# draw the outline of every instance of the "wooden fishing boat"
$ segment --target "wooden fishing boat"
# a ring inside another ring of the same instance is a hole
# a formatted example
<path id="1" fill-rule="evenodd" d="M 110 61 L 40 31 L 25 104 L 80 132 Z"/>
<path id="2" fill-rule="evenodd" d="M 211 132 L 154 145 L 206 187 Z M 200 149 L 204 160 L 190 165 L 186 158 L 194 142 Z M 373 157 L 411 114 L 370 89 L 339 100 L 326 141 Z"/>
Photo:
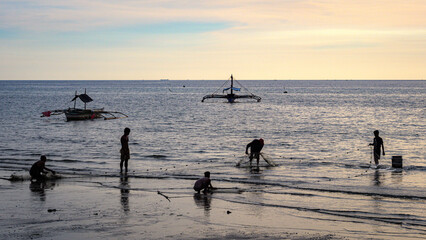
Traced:
<path id="1" fill-rule="evenodd" d="M 105 111 L 103 108 L 97 109 L 87 109 L 86 104 L 93 101 L 93 99 L 87 95 L 85 90 L 85 94 L 77 94 L 76 90 L 75 95 L 71 102 L 74 102 L 74 106 L 67 109 L 54 110 L 48 111 L 43 112 L 41 117 L 49 117 L 53 115 L 59 115 L 64 114 L 67 121 L 93 120 L 94 119 L 102 118 L 105 120 L 124 118 L 129 117 L 125 114 L 120 112 Z M 76 106 L 77 99 L 80 99 L 84 104 L 84 109 L 78 108 Z"/>
<path id="2" fill-rule="evenodd" d="M 222 85 L 222 87 L 217 90 L 212 94 L 206 95 L 203 97 L 202 101 L 203 103 L 206 99 L 217 98 L 223 98 L 227 99 L 229 103 L 234 103 L 236 99 L 245 99 L 243 98 L 249 99 L 253 99 L 259 102 L 261 101 L 261 97 L 258 96 L 253 94 L 244 87 L 238 81 L 233 79 L 233 75 L 231 74 L 230 78 Z M 230 87 L 225 88 L 222 90 L 222 94 L 217 94 L 218 91 L 224 86 L 228 83 L 229 81 L 230 83 Z M 241 91 L 241 89 L 246 90 L 244 91 L 248 93 L 247 94 L 239 95 L 235 94 L 234 91 Z M 239 88 L 235 87 L 234 86 L 234 81 L 240 86 Z"/>

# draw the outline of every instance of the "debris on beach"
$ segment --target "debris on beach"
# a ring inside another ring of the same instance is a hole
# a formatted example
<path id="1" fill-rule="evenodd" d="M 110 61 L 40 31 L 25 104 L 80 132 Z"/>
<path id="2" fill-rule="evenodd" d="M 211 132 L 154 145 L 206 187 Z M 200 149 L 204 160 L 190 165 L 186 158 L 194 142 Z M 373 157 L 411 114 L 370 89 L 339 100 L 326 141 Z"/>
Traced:
<path id="1" fill-rule="evenodd" d="M 159 191 L 157 191 L 157 195 L 158 194 L 164 197 L 170 202 L 171 202 L 168 196 L 165 195 Z"/>

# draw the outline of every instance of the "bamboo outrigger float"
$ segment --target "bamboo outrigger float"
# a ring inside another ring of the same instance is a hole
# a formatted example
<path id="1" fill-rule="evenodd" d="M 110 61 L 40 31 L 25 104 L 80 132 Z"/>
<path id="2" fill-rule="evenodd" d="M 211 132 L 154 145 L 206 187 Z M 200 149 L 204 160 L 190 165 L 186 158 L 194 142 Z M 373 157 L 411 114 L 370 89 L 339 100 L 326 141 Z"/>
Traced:
<path id="1" fill-rule="evenodd" d="M 260 102 L 262 98 L 258 96 L 253 94 L 244 87 L 238 81 L 233 79 L 233 75 L 231 74 L 230 78 L 217 90 L 212 94 L 206 95 L 203 97 L 202 101 L 203 103 L 206 99 L 215 98 L 225 98 L 227 99 L 229 103 L 234 103 L 236 98 L 237 99 L 241 99 L 245 98 L 254 99 L 258 102 Z M 249 93 L 249 94 L 242 95 L 238 95 L 234 94 L 234 91 L 241 91 L 242 87 L 245 91 Z M 229 82 L 230 80 L 230 87 L 226 88 L 225 87 L 222 91 L 223 94 L 217 94 L 218 91 L 225 85 Z M 241 87 L 239 88 L 234 87 L 234 81 Z M 227 92 L 226 94 L 223 93 Z"/>
<path id="2" fill-rule="evenodd" d="M 78 95 L 76 90 L 74 98 L 70 101 L 75 103 L 74 104 L 73 108 L 71 108 L 60 110 L 55 110 L 47 111 L 43 112 L 41 117 L 49 117 L 53 115 L 58 115 L 65 114 L 66 120 L 68 121 L 91 120 L 101 118 L 105 120 L 124 118 L 129 117 L 125 114 L 120 112 L 105 111 L 103 108 L 97 109 L 87 109 L 86 104 L 93 101 L 93 99 L 87 95 L 85 89 L 85 93 Z M 84 104 L 84 109 L 76 108 L 76 102 L 79 98 Z"/>

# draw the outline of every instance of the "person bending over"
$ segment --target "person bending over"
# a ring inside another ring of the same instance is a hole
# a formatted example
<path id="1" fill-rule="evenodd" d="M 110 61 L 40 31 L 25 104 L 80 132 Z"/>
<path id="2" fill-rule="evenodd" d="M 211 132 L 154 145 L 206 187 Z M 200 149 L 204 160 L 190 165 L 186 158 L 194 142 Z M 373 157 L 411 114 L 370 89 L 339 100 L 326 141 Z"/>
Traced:
<path id="1" fill-rule="evenodd" d="M 47 159 L 45 155 L 40 156 L 40 160 L 34 163 L 30 169 L 31 181 L 35 180 L 40 181 L 45 180 L 45 174 L 47 173 L 45 170 L 52 172 L 54 175 L 55 173 L 56 172 L 52 170 L 45 167 L 45 162 L 46 164 Z"/>
<path id="2" fill-rule="evenodd" d="M 259 156 L 262 149 L 264 145 L 264 141 L 261 137 L 260 139 L 255 139 L 246 146 L 246 150 L 245 153 L 248 154 L 248 150 L 249 148 L 251 149 L 249 158 L 251 167 L 252 163 L 253 158 L 256 158 L 257 162 L 257 167 L 259 167 Z"/>

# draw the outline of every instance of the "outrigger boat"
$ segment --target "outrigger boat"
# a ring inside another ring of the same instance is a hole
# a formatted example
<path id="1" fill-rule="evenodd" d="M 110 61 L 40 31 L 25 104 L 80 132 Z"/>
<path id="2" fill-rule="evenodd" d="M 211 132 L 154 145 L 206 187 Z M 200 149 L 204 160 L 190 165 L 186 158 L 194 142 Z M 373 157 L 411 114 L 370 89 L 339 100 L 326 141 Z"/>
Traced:
<path id="1" fill-rule="evenodd" d="M 257 96 L 253 94 L 244 87 L 238 81 L 233 79 L 233 75 L 231 74 L 230 78 L 217 90 L 212 94 L 206 95 L 203 97 L 202 101 L 203 103 L 206 99 L 215 98 L 225 98 L 227 99 L 229 103 L 234 103 L 236 98 L 237 99 L 245 98 L 254 99 L 258 101 L 256 102 L 261 102 L 261 97 Z M 238 95 L 234 94 L 234 91 L 241 91 L 242 88 L 243 89 L 247 92 L 250 94 L 241 95 Z M 226 88 L 225 87 L 222 91 L 223 94 L 217 94 L 217 92 L 229 82 L 230 80 L 230 87 Z M 234 80 L 240 87 L 241 88 L 234 87 Z"/>
<path id="2" fill-rule="evenodd" d="M 119 112 L 104 111 L 103 108 L 97 109 L 87 109 L 86 104 L 93 101 L 93 99 L 87 95 L 85 89 L 85 93 L 78 95 L 76 90 L 74 98 L 70 102 L 74 102 L 74 106 L 75 107 L 61 110 L 57 110 L 47 111 L 43 112 L 41 117 L 49 117 L 52 115 L 58 115 L 65 114 L 66 120 L 68 121 L 91 120 L 99 118 L 103 118 L 105 120 L 124 118 L 128 117 L 126 114 Z M 76 102 L 79 98 L 84 104 L 84 109 L 76 108 Z"/>

